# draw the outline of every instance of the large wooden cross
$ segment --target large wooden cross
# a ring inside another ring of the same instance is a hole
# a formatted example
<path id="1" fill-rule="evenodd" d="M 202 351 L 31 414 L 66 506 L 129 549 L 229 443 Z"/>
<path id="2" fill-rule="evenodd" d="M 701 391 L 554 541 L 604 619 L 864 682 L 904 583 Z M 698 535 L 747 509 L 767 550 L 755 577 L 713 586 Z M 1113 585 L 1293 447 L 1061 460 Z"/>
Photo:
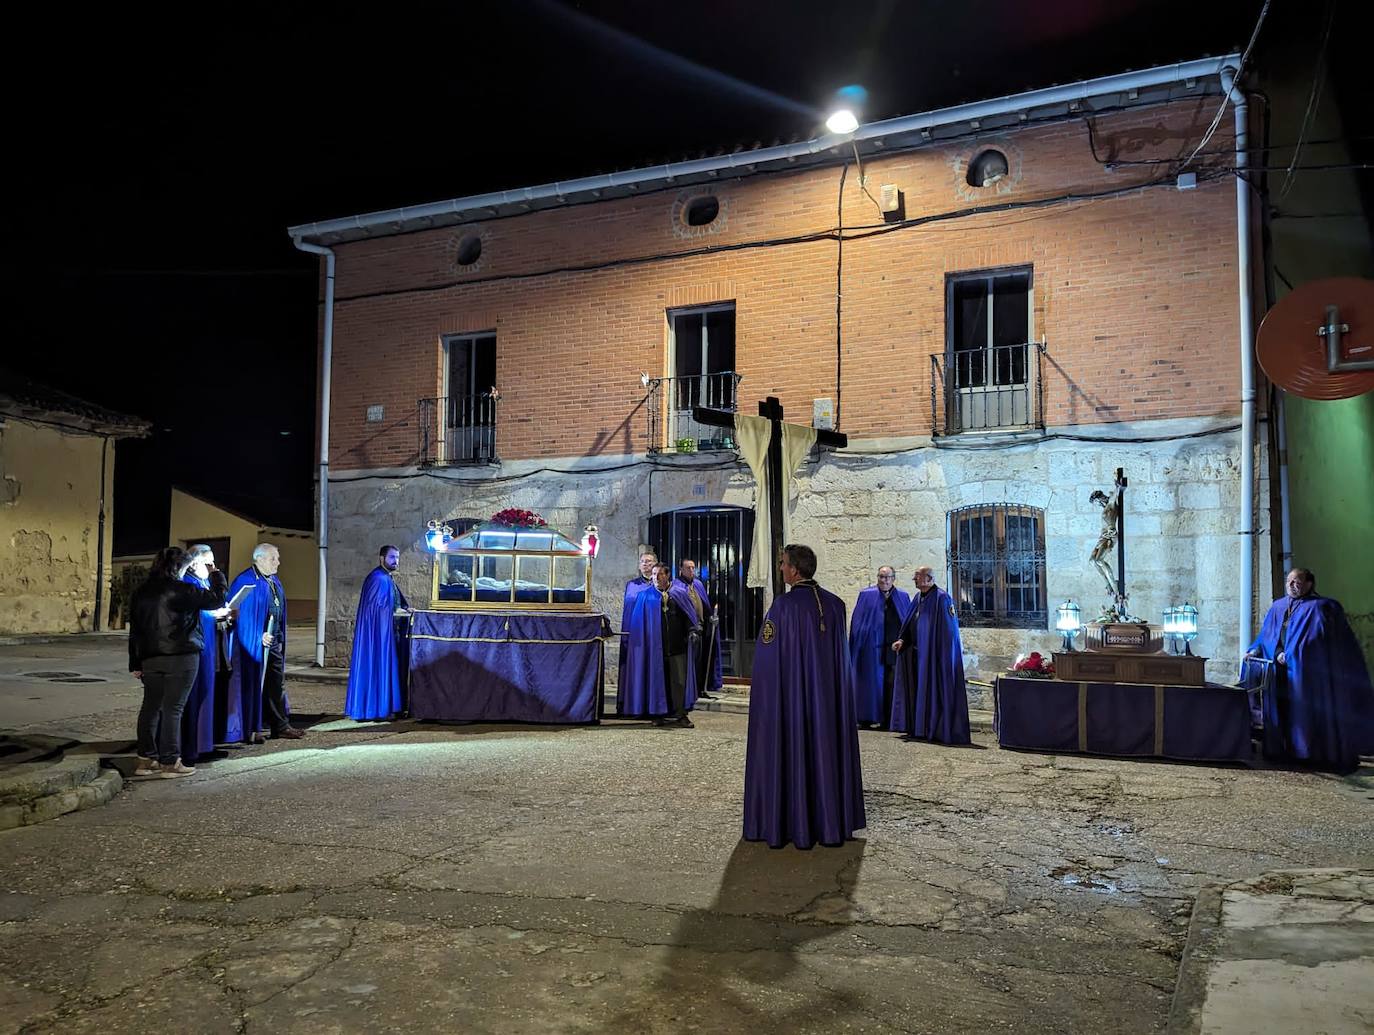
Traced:
<path id="1" fill-rule="evenodd" d="M 1116 541 L 1117 545 L 1117 590 L 1120 606 L 1124 608 L 1126 596 L 1124 532 L 1124 496 L 1128 483 L 1122 468 L 1117 468 L 1115 474 L 1115 484 L 1119 487 L 1118 504 L 1118 512 L 1116 517 L 1117 531 Z"/>
<path id="2" fill-rule="evenodd" d="M 769 496 L 772 584 L 775 597 L 784 591 L 777 560 L 783 544 L 783 524 L 784 510 L 782 459 L 782 429 L 784 410 L 778 398 L 770 396 L 758 403 L 759 416 L 768 418 L 771 422 L 767 461 Z M 693 407 L 693 417 L 698 423 L 710 426 L 734 428 L 736 412 L 704 407 Z M 838 431 L 817 430 L 817 444 L 841 448 L 847 446 L 847 435 Z"/>

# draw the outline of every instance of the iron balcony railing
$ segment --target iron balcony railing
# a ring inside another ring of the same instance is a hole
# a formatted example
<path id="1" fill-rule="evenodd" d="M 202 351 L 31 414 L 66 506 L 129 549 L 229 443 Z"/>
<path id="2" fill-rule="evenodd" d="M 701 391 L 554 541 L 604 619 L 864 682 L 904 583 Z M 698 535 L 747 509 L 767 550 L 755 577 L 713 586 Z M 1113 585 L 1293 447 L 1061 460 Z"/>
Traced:
<path id="1" fill-rule="evenodd" d="M 498 394 L 493 391 L 474 395 L 439 397 L 419 400 L 419 456 L 421 465 L 499 464 L 496 441 Z"/>
<path id="2" fill-rule="evenodd" d="M 931 354 L 930 400 L 933 437 L 999 429 L 1044 428 L 1042 358 L 1047 348 L 1043 341 Z"/>
<path id="3" fill-rule="evenodd" d="M 692 417 L 693 408 L 699 406 L 736 412 L 741 375 L 731 371 L 715 373 L 647 379 L 648 440 L 650 453 L 675 452 L 681 453 L 734 448 L 733 429 L 700 424 Z"/>

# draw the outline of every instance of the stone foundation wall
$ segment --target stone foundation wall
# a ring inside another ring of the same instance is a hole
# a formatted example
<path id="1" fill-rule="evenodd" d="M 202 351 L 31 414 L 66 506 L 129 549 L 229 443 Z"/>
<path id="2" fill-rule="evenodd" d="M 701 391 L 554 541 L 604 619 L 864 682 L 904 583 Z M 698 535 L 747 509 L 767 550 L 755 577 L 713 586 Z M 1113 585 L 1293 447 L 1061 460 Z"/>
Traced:
<path id="1" fill-rule="evenodd" d="M 1024 504 L 1044 510 L 1048 615 L 1044 629 L 965 628 L 962 636 L 969 675 L 991 678 L 1021 652 L 1055 648 L 1054 608 L 1068 596 L 1080 604 L 1086 622 L 1108 599 L 1087 559 L 1101 528 L 1101 510 L 1088 499 L 1094 489 L 1110 490 L 1116 467 L 1124 468 L 1129 482 L 1126 498 L 1127 585 L 1134 613 L 1156 623 L 1168 605 L 1190 600 L 1201 612 L 1193 652 L 1209 658 L 1208 679 L 1232 681 L 1241 647 L 1237 616 L 1239 469 L 1238 432 L 1215 420 L 1173 420 L 1111 426 L 1115 440 L 1102 441 L 1103 429 L 1062 428 L 1031 442 L 981 438 L 853 441 L 849 450 L 807 460 L 794 482 L 789 537 L 817 549 L 821 583 L 851 602 L 881 564 L 893 564 L 905 589 L 916 565 L 931 564 L 941 586 L 947 585 L 947 512 L 981 502 Z M 711 504 L 753 507 L 754 479 L 732 454 L 605 460 L 575 471 L 580 461 L 508 464 L 493 470 L 454 469 L 331 483 L 329 663 L 346 665 L 358 591 L 382 541 L 404 545 L 399 580 L 414 605 L 429 600 L 431 568 L 421 535 L 429 518 L 485 517 L 507 505 L 532 509 L 571 535 L 590 522 L 599 525 L 602 546 L 594 574 L 594 602 L 618 626 L 624 581 L 632 576 L 651 513 Z M 1270 599 L 1269 516 L 1262 506 L 1255 518 L 1255 625 Z M 1256 457 L 1256 498 L 1269 499 L 1263 431 Z M 614 646 L 607 669 L 614 674 Z"/>

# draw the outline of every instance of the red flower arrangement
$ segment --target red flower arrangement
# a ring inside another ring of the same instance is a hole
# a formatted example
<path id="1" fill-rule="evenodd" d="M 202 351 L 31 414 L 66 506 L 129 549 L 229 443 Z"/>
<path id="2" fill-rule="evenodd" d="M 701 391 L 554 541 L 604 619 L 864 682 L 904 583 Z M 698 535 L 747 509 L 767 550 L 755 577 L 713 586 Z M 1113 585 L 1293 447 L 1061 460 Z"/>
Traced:
<path id="1" fill-rule="evenodd" d="M 1053 661 L 1043 656 L 1038 652 L 1032 652 L 1031 654 L 1016 661 L 1013 667 L 1013 672 L 1020 676 L 1034 678 L 1053 678 L 1055 671 Z"/>
<path id="2" fill-rule="evenodd" d="M 491 524 L 509 527 L 534 528 L 548 528 L 546 520 L 533 511 L 519 508 L 507 508 L 493 514 L 490 519 Z"/>

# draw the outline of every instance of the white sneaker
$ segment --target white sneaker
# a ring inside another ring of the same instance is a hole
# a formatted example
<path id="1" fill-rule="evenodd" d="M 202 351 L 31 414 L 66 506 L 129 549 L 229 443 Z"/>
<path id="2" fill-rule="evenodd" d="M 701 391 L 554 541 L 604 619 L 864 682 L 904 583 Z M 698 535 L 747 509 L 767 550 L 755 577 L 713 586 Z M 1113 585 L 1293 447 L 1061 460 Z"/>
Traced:
<path id="1" fill-rule="evenodd" d="M 161 778 L 175 778 L 187 776 L 194 774 L 195 769 L 184 765 L 180 759 L 177 759 L 173 765 L 160 766 L 160 771 L 156 774 Z"/>

